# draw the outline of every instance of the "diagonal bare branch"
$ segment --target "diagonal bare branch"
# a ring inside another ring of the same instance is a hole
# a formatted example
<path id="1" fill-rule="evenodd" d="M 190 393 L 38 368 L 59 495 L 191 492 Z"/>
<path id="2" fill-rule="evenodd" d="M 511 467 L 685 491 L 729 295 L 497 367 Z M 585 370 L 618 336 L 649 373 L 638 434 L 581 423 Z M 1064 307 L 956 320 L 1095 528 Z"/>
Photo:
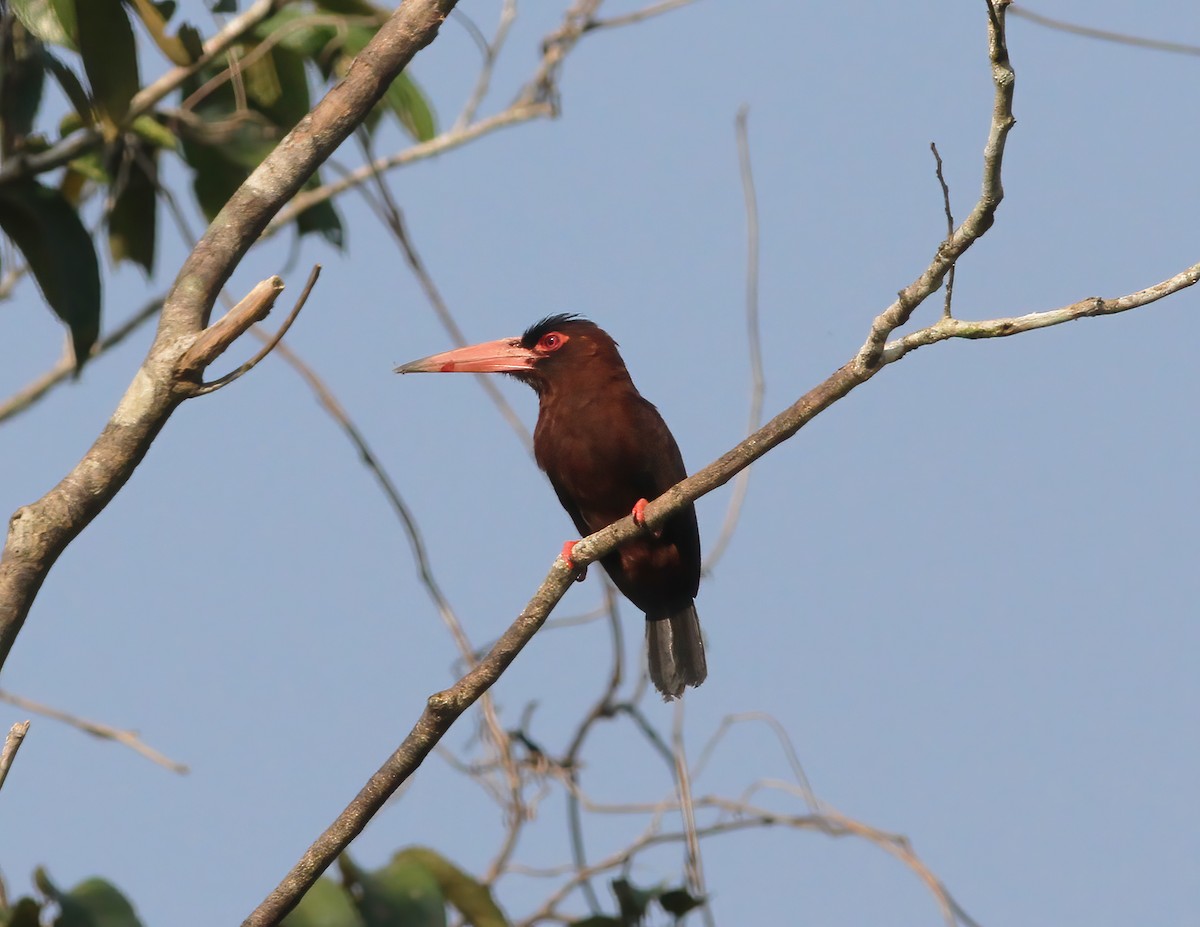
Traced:
<path id="1" fill-rule="evenodd" d="M 184 774 L 190 772 L 187 765 L 171 759 L 142 741 L 136 731 L 121 729 L 99 722 L 92 721 L 0 689 L 0 701 L 66 724 L 99 739 L 112 741 L 133 750 L 147 759 L 173 772 Z"/>

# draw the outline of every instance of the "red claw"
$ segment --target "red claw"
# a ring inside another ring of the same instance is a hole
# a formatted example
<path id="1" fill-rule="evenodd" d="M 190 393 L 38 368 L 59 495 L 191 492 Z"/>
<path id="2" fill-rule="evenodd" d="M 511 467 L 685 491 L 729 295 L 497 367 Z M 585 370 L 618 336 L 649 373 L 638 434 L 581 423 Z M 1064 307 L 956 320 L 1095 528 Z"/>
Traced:
<path id="1" fill-rule="evenodd" d="M 640 498 L 634 505 L 632 512 L 633 519 L 636 525 L 644 528 L 646 524 L 645 519 L 645 510 L 649 503 L 645 498 Z M 662 536 L 662 528 L 651 531 L 652 535 L 657 538 Z"/>
<path id="2" fill-rule="evenodd" d="M 587 566 L 577 567 L 571 555 L 574 547 L 579 541 L 575 541 L 568 541 L 564 543 L 560 556 L 564 561 L 569 570 L 576 571 L 575 582 L 581 582 L 586 578 L 587 570 Z"/>

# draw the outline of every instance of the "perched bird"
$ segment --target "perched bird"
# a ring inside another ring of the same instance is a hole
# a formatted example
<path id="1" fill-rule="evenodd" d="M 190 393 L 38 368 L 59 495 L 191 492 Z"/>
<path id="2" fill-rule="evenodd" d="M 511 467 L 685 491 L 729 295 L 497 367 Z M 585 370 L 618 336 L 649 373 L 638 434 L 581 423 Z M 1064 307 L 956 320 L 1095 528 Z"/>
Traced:
<path id="1" fill-rule="evenodd" d="M 397 373 L 434 372 L 507 373 L 530 385 L 539 395 L 539 414 L 534 433 L 534 454 L 578 530 L 586 536 L 630 514 L 642 525 L 646 503 L 687 476 L 680 450 L 657 409 L 637 392 L 613 339 L 590 320 L 562 313 L 548 317 L 529 327 L 520 337 L 489 342 L 423 358 L 396 368 Z M 685 686 L 699 686 L 707 676 L 705 654 L 694 600 L 698 589 L 701 561 L 698 525 L 691 503 L 667 519 L 658 530 L 634 538 L 600 561 L 615 584 L 646 615 L 649 672 L 652 682 L 667 701 L 681 695 Z M 571 541 L 562 550 L 569 564 Z"/>

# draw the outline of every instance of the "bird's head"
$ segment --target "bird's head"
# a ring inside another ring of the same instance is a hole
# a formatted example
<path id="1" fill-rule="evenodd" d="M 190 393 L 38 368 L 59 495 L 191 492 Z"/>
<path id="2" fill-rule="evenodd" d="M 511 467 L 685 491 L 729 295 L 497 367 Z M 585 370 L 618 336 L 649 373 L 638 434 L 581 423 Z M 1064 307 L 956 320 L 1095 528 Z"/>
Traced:
<path id="1" fill-rule="evenodd" d="M 571 314 L 560 314 L 546 317 L 528 328 L 521 336 L 473 345 L 419 359 L 395 368 L 395 373 L 442 372 L 507 373 L 529 384 L 540 394 L 546 392 L 553 384 L 583 376 L 593 376 L 607 370 L 619 370 L 621 375 L 628 376 L 614 340 L 590 320 Z"/>

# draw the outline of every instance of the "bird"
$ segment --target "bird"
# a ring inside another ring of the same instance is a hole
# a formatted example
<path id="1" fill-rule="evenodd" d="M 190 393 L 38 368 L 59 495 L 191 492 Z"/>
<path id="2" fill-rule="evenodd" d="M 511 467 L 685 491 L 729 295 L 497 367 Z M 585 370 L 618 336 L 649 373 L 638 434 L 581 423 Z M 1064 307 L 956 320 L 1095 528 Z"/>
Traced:
<path id="1" fill-rule="evenodd" d="M 636 523 L 643 526 L 646 503 L 687 477 L 680 448 L 657 409 L 638 392 L 613 338 L 593 322 L 579 315 L 563 313 L 544 317 L 516 337 L 487 342 L 425 357 L 394 368 L 397 373 L 442 372 L 506 373 L 531 386 L 539 398 L 539 411 L 534 433 L 534 457 L 578 531 L 587 536 L 632 513 Z M 681 696 L 686 686 L 699 686 L 707 677 L 705 649 L 695 604 L 701 569 L 700 537 L 694 506 L 689 502 L 652 531 L 645 531 L 599 561 L 620 592 L 645 614 L 649 677 L 666 702 Z M 570 552 L 575 542 L 566 543 L 561 556 L 573 568 Z"/>

